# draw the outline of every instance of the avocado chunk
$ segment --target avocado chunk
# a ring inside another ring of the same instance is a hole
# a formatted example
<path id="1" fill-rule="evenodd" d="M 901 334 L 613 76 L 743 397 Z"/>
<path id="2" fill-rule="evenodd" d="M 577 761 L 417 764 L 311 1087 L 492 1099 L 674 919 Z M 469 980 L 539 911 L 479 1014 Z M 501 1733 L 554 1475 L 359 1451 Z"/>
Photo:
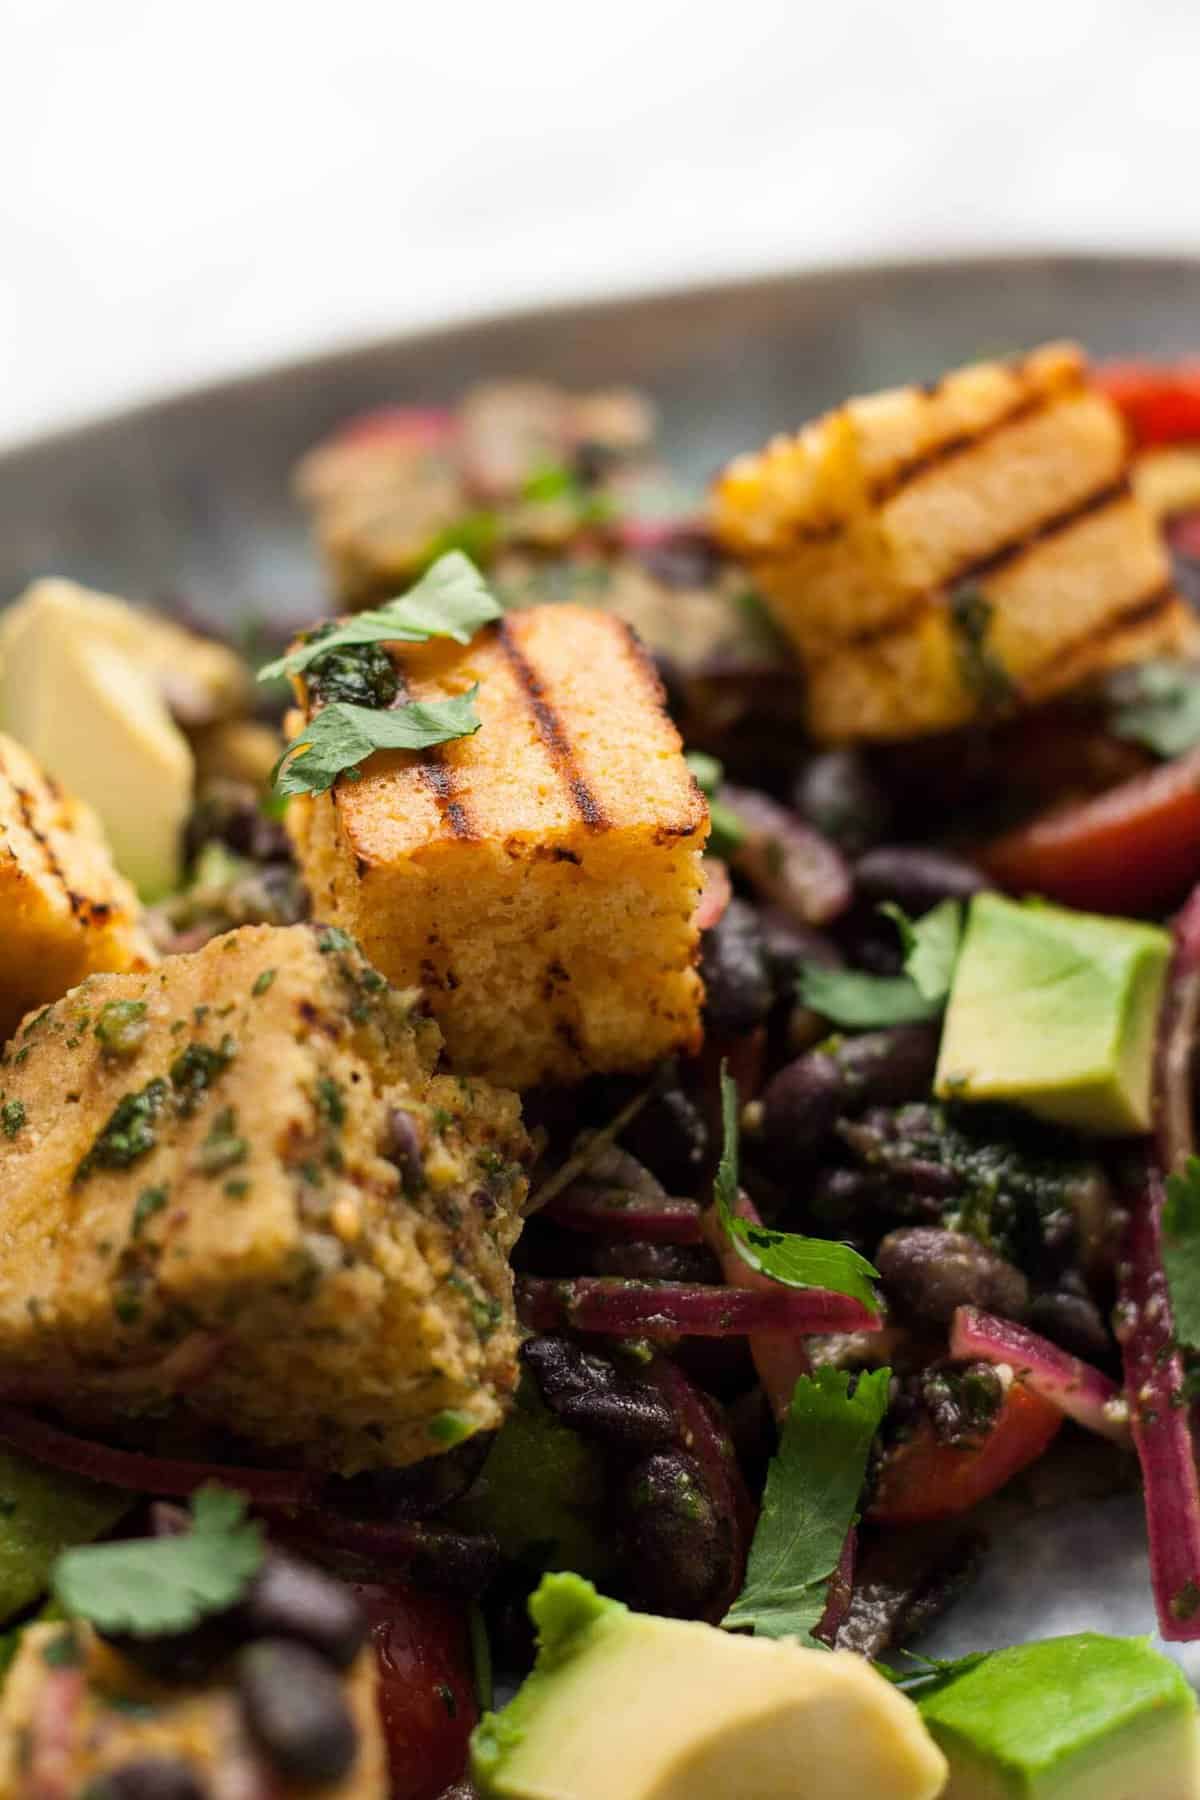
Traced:
<path id="1" fill-rule="evenodd" d="M 22 1612 L 46 1590 L 51 1568 L 61 1551 L 106 1534 L 131 1507 L 131 1495 L 33 1463 L 0 1447 L 0 1624 Z"/>
<path id="2" fill-rule="evenodd" d="M 100 816 L 118 866 L 148 900 L 178 885 L 183 828 L 191 808 L 195 767 L 192 749 L 171 711 L 190 721 L 223 716 L 244 700 L 247 674 L 234 653 L 114 598 L 96 594 L 65 581 L 37 582 L 5 615 L 0 632 L 0 717 L 6 730 Z"/>
<path id="3" fill-rule="evenodd" d="M 633 1613 L 573 1574 L 545 1576 L 530 1605 L 540 1639 L 536 1666 L 508 1707 L 485 1716 L 472 1736 L 472 1774 L 485 1800 L 730 1800 L 816 1800 L 935 1800 L 946 1779 L 946 1762 L 925 1731 L 914 1706 L 866 1662 L 849 1653 L 807 1649 L 794 1642 L 733 1636 L 709 1625 Z"/>
<path id="4" fill-rule="evenodd" d="M 949 997 L 935 1082 L 937 1096 L 962 1102 L 1008 1102 L 1050 1122 L 1103 1136 L 1136 1133 L 1149 1129 L 1154 1034 L 1169 952 L 1169 935 L 1153 925 L 1077 912 L 1035 901 L 1016 902 L 988 892 L 973 898 Z"/>
<path id="5" fill-rule="evenodd" d="M 948 1758 L 951 1772 L 943 1800 L 1129 1800 L 1129 1796 L 1153 1795 L 1155 1800 L 1195 1800 L 1200 1793 L 1200 1758 L 1195 1697 L 1180 1669 L 1147 1641 L 1083 1633 L 996 1651 L 939 1686 L 919 1703 L 924 1722 Z"/>

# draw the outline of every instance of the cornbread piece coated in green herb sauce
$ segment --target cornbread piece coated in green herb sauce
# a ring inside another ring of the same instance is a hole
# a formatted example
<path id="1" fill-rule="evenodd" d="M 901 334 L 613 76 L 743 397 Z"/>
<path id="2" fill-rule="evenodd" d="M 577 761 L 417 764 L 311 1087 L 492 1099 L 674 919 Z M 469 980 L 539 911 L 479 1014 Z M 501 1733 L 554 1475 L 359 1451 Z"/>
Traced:
<path id="1" fill-rule="evenodd" d="M 507 1254 L 518 1232 L 527 1145 L 516 1096 L 485 1083 L 433 1074 L 441 1036 L 413 993 L 393 991 L 340 930 L 246 926 L 145 976 L 95 976 L 22 1025 L 0 1070 L 4 1104 L 25 1108 L 19 1129 L 0 1138 L 0 1378 L 53 1399 L 94 1432 L 109 1418 L 167 1400 L 262 1447 L 340 1472 L 413 1462 L 502 1421 L 516 1378 L 516 1334 Z M 114 1001 L 144 1003 L 136 1032 L 110 1032 Z"/>

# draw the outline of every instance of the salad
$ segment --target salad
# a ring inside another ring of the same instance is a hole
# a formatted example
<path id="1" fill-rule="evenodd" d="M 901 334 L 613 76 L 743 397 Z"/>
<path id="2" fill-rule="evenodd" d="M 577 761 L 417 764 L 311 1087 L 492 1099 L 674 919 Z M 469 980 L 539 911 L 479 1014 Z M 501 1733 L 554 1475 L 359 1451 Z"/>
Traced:
<path id="1" fill-rule="evenodd" d="M 9 1800 L 773 1800 L 812 1794 L 906 1800 L 1200 1795 L 1200 1722 L 1187 1680 L 1152 1640 L 1089 1632 L 936 1662 L 920 1636 L 971 1584 L 988 1541 L 1024 1510 L 1142 1489 L 1151 1555 L 1145 1626 L 1166 1643 L 1200 1640 L 1200 1494 L 1192 1422 L 1200 1381 L 1200 1191 L 1195 1062 L 1200 982 L 1200 369 L 1091 364 L 1070 343 L 859 399 L 735 459 L 697 494 L 662 464 L 645 395 L 489 382 L 443 412 L 390 406 L 351 421 L 303 460 L 295 481 L 331 585 L 330 616 L 250 629 L 238 644 L 48 574 L 0 617 L 0 1630 L 0 1797 Z"/>

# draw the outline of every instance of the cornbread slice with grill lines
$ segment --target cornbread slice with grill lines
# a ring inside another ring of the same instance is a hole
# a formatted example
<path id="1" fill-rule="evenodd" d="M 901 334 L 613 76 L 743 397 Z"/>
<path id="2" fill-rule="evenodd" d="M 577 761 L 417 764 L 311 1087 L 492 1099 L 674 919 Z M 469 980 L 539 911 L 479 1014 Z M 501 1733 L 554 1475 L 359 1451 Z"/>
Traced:
<path id="1" fill-rule="evenodd" d="M 414 994 L 393 991 L 344 934 L 331 928 L 246 926 L 143 976 L 94 976 L 23 1025 L 0 1069 L 0 1241 L 0 1388 L 46 1398 L 94 1434 L 108 1422 L 171 1403 L 180 1428 L 191 1418 L 223 1428 L 254 1447 L 248 1461 L 284 1460 L 344 1473 L 417 1461 L 502 1420 L 516 1381 L 516 1334 L 508 1253 L 518 1232 L 527 1143 L 515 1094 L 435 1073 L 441 1036 Z"/>
<path id="2" fill-rule="evenodd" d="M 522 1087 L 541 1081 L 572 1081 L 594 1071 L 636 1070 L 699 1044 L 701 995 L 695 922 L 708 810 L 685 764 L 654 668 L 629 627 L 612 616 L 571 605 L 551 605 L 509 615 L 463 649 L 447 641 L 391 647 L 408 695 L 424 701 L 459 694 L 478 682 L 479 732 L 424 753 L 386 752 L 369 758 L 358 781 L 341 779 L 327 795 L 292 799 L 287 820 L 318 915 L 347 929 L 393 982 L 421 985 L 445 1036 L 448 1059 L 459 1072 L 490 1074 Z"/>
<path id="3" fill-rule="evenodd" d="M 713 521 L 726 546 L 747 559 L 772 611 L 800 653 L 808 686 L 810 727 L 822 739 L 898 738 L 951 728 L 998 707 L 1035 703 L 1123 660 L 1191 647 L 1194 627 L 1170 588 L 1167 557 L 1149 513 L 1131 491 L 1126 434 L 1115 407 L 1088 385 L 1086 360 L 1073 345 L 1050 345 L 1014 363 L 984 363 L 951 373 L 928 389 L 911 387 L 853 401 L 800 433 L 732 463 L 714 489 Z"/>
<path id="4" fill-rule="evenodd" d="M 339 1781 L 318 1786 L 288 1780 L 265 1760 L 249 1731 L 232 1670 L 218 1668 L 208 1681 L 185 1686 L 156 1681 L 119 1653 L 86 1624 L 37 1623 L 24 1629 L 0 1697 L 0 1794 L 7 1800 L 34 1800 L 51 1792 L 74 1796 L 106 1794 L 105 1777 L 130 1764 L 162 1759 L 190 1772 L 200 1791 L 214 1795 L 271 1795 L 273 1800 L 296 1800 L 302 1795 L 328 1800 L 384 1800 L 389 1790 L 373 1649 L 363 1649 L 342 1678 L 343 1692 L 356 1729 L 357 1751 L 351 1768 Z M 57 1785 L 49 1787 L 48 1761 Z"/>
<path id="5" fill-rule="evenodd" d="M 135 891 L 115 870 L 99 821 L 91 809 L 64 791 L 14 739 L 0 734 L 0 918 L 0 1036 L 7 1037 L 28 1009 L 56 999 L 91 971 L 146 970 L 158 961 L 144 927 Z"/>

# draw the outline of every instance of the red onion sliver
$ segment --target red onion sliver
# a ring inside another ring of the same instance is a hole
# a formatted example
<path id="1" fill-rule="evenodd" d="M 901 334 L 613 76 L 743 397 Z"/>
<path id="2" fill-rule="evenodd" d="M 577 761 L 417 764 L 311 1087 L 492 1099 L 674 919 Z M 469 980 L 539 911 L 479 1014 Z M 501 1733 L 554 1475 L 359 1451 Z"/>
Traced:
<path id="1" fill-rule="evenodd" d="M 694 1245 L 702 1242 L 701 1209 L 695 1201 L 665 1196 L 658 1200 L 622 1189 L 589 1188 L 582 1182 L 564 1191 L 546 1209 L 545 1216 L 561 1227 L 587 1234 L 599 1233 L 610 1237 L 679 1245 Z"/>
<path id="2" fill-rule="evenodd" d="M 437 448 L 449 442 L 457 433 L 456 415 L 449 409 L 423 408 L 396 405 L 379 407 L 354 416 L 343 424 L 327 442 L 342 444 L 409 444 L 416 448 Z"/>
<path id="3" fill-rule="evenodd" d="M 813 1629 L 813 1636 L 831 1648 L 835 1647 L 837 1636 L 849 1613 L 853 1595 L 853 1585 L 857 1553 L 857 1528 L 852 1524 L 847 1534 L 840 1559 L 830 1578 L 826 1605 L 820 1621 Z"/>
<path id="4" fill-rule="evenodd" d="M 1174 947 L 1167 977 L 1159 1026 L 1155 1084 L 1155 1136 L 1161 1166 L 1166 1173 L 1176 1172 L 1196 1149 L 1193 1082 L 1192 1078 L 1197 1040 L 1200 1035 L 1200 888 L 1195 890 L 1175 920 Z"/>
<path id="5" fill-rule="evenodd" d="M 779 1332 L 757 1331 L 749 1337 L 749 1347 L 759 1378 L 777 1421 L 782 1422 L 789 1411 L 797 1380 L 811 1369 L 803 1332 L 795 1330 Z M 725 1280 L 731 1287 L 759 1293 L 778 1292 L 780 1284 L 748 1265 L 731 1242 L 714 1207 L 704 1215 L 704 1236 L 719 1260 Z M 753 1204 L 745 1194 L 739 1194 L 736 1211 L 754 1225 L 762 1223 Z"/>
<path id="6" fill-rule="evenodd" d="M 1171 1305 L 1162 1258 L 1161 1214 L 1166 1195 L 1162 1175 L 1149 1157 L 1145 1157 L 1137 1192 L 1130 1194 L 1130 1223 L 1119 1275 L 1117 1334 L 1123 1349 L 1127 1395 L 1134 1440 L 1143 1472 L 1152 1582 L 1160 1630 L 1167 1641 L 1193 1641 L 1200 1638 L 1200 1495 L 1181 1355 L 1176 1345 Z"/>
<path id="7" fill-rule="evenodd" d="M 539 1332 L 567 1329 L 621 1336 L 671 1338 L 680 1335 L 711 1337 L 743 1336 L 762 1331 L 782 1331 L 804 1334 L 869 1328 L 878 1318 L 857 1301 L 843 1295 L 816 1289 L 794 1289 L 772 1282 L 770 1292 L 701 1284 L 642 1282 L 602 1277 L 582 1277 L 564 1281 L 524 1276 L 517 1283 L 517 1308 L 524 1325 Z"/>
<path id="8" fill-rule="evenodd" d="M 1128 1408 L 1116 1383 L 1099 1370 L 1022 1325 L 964 1305 L 954 1315 L 949 1347 L 951 1357 L 1006 1365 L 1024 1376 L 1028 1386 L 1081 1425 L 1126 1447 L 1130 1442 Z"/>
<path id="9" fill-rule="evenodd" d="M 40 1463 L 116 1487 L 149 1494 L 187 1496 L 206 1483 L 219 1483 L 242 1492 L 251 1500 L 280 1505 L 296 1504 L 316 1493 L 322 1478 L 304 1471 L 269 1470 L 165 1458 L 119 1448 L 84 1439 L 8 1406 L 0 1406 L 0 1441 Z"/>
<path id="10" fill-rule="evenodd" d="M 417 1586 L 474 1594 L 482 1592 L 497 1570 L 501 1558 L 496 1540 L 485 1533 L 468 1533 L 421 1520 L 369 1520 L 354 1518 L 330 1506 L 302 1505 L 294 1509 L 267 1508 L 273 1532 L 299 1543 L 367 1558 L 385 1580 L 405 1579 Z"/>

